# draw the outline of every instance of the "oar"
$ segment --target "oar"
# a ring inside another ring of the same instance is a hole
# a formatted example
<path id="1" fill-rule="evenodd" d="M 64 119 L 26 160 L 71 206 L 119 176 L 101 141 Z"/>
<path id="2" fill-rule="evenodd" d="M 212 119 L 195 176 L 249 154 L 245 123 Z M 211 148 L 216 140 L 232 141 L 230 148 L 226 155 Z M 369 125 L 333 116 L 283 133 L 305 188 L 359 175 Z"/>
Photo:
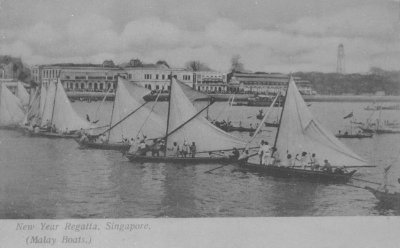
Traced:
<path id="1" fill-rule="evenodd" d="M 375 182 L 362 179 L 357 178 L 353 178 L 351 179 L 361 181 L 374 184 L 379 185 L 381 185 L 381 183 L 379 183 Z"/>
<path id="2" fill-rule="evenodd" d="M 203 172 L 206 173 L 211 173 L 211 171 L 217 170 L 217 169 L 228 166 L 229 165 L 231 164 L 226 164 L 224 165 L 213 169 Z"/>

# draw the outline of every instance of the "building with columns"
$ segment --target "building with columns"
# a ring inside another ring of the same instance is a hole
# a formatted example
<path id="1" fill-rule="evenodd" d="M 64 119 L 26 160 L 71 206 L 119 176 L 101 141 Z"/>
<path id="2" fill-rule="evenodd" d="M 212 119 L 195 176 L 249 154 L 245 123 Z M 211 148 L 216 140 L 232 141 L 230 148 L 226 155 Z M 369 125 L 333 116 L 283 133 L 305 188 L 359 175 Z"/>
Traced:
<path id="1" fill-rule="evenodd" d="M 244 73 L 234 72 L 228 74 L 229 81 L 228 85 L 228 91 L 234 93 L 245 93 L 268 94 L 275 94 L 280 91 L 285 90 L 289 79 L 288 75 L 277 73 Z M 316 94 L 311 87 L 311 83 L 298 77 L 294 77 L 297 86 L 301 94 L 308 95 Z"/>

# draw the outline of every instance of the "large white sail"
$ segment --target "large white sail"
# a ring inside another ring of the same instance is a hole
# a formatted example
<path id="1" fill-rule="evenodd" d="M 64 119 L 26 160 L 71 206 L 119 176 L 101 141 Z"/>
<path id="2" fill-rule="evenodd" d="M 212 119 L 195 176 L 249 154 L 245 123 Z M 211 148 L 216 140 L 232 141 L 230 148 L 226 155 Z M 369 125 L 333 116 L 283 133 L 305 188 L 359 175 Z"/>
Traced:
<path id="1" fill-rule="evenodd" d="M 42 93 L 45 92 L 44 97 L 44 102 L 43 106 L 41 122 L 41 126 L 45 126 L 49 123 L 51 122 L 53 110 L 55 93 L 56 91 L 56 87 L 55 83 L 50 83 L 50 84 L 47 89 L 47 91 L 42 85 Z M 41 99 L 41 104 L 42 102 L 42 97 Z"/>
<path id="2" fill-rule="evenodd" d="M 216 127 L 203 117 L 199 115 L 191 120 L 183 126 L 181 128 L 180 126 L 196 115 L 197 111 L 175 79 L 172 79 L 170 105 L 169 127 L 168 132 L 171 134 L 168 138 L 168 147 L 172 146 L 173 142 L 177 142 L 181 146 L 185 140 L 190 143 L 195 142 L 196 144 L 197 152 L 208 151 L 215 151 L 235 148 L 243 148 L 246 144 L 241 140 L 227 133 Z M 179 127 L 180 127 L 177 131 L 170 133 L 174 130 Z"/>
<path id="3" fill-rule="evenodd" d="M 29 95 L 25 88 L 19 80 L 17 83 L 17 89 L 16 93 L 17 97 L 21 100 L 21 103 L 25 106 L 29 105 Z"/>
<path id="4" fill-rule="evenodd" d="M 6 86 L 3 82 L 1 85 L 0 100 L 0 126 L 16 125 L 22 122 L 25 116 L 22 105 L 19 99 L 13 94 L 11 92 Z"/>
<path id="5" fill-rule="evenodd" d="M 41 117 L 44 113 L 44 110 L 46 102 L 47 92 L 46 88 L 43 86 L 41 86 L 40 91 L 40 98 L 39 102 L 40 108 L 40 115 Z"/>
<path id="6" fill-rule="evenodd" d="M 59 81 L 56 87 L 55 102 L 52 121 L 52 124 L 54 124 L 57 130 L 66 131 L 66 130 L 70 131 L 84 129 L 94 128 L 95 126 L 85 120 L 80 116 L 76 112 L 73 108 L 67 96 L 61 83 Z M 47 93 L 50 94 L 50 92 Z"/>
<path id="7" fill-rule="evenodd" d="M 307 107 L 294 82 L 292 77 L 289 82 L 289 83 L 278 136 L 277 145 L 277 149 L 280 155 L 285 157 L 288 152 L 294 157 L 297 153 L 301 155 L 302 152 L 315 153 L 321 164 L 326 158 L 332 165 L 339 166 L 366 166 L 366 161 L 353 152 L 342 143 L 329 131 L 324 128 L 313 116 Z"/>
<path id="8" fill-rule="evenodd" d="M 111 124 L 112 129 L 110 131 L 109 141 L 114 143 L 117 142 L 121 142 L 123 138 L 136 138 L 138 134 L 145 135 L 149 138 L 159 138 L 165 136 L 166 123 L 160 116 L 148 109 L 153 105 L 149 103 L 139 109 L 139 107 L 145 103 L 143 96 L 147 95 L 150 91 L 145 88 L 120 78 L 118 80 L 118 85 L 116 93 Z M 138 110 L 131 115 L 128 115 L 137 109 Z"/>

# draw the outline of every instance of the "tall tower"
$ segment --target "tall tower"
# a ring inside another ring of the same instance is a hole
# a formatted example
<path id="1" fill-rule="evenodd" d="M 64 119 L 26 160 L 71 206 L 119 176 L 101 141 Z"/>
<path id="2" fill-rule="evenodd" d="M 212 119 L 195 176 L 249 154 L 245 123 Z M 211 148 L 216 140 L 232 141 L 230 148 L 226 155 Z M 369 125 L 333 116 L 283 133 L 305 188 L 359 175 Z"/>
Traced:
<path id="1" fill-rule="evenodd" d="M 337 61 L 337 68 L 336 72 L 340 74 L 344 74 L 345 72 L 345 61 L 344 46 L 345 45 L 341 44 L 338 46 Z"/>

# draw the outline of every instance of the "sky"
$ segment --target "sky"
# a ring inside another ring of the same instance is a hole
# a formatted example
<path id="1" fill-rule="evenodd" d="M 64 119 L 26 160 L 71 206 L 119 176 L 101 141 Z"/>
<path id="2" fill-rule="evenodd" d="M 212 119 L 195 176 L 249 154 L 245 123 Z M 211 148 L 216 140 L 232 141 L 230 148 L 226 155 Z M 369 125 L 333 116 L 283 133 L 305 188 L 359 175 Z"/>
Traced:
<path id="1" fill-rule="evenodd" d="M 230 61 L 234 55 L 239 55 L 246 69 L 253 71 L 280 72 L 311 71 L 332 72 L 336 70 L 338 45 L 343 43 L 345 52 L 345 70 L 349 73 L 364 73 L 374 66 L 389 70 L 400 70 L 400 11 L 399 2 L 392 0 L 158 0 L 0 0 L 0 54 L 20 57 L 28 65 L 59 63 L 99 63 L 110 58 L 116 63 L 126 62 L 133 58 L 138 58 L 147 63 L 154 63 L 158 60 L 165 60 L 173 67 L 183 67 L 187 61 L 198 60 L 219 71 L 229 71 Z"/>

